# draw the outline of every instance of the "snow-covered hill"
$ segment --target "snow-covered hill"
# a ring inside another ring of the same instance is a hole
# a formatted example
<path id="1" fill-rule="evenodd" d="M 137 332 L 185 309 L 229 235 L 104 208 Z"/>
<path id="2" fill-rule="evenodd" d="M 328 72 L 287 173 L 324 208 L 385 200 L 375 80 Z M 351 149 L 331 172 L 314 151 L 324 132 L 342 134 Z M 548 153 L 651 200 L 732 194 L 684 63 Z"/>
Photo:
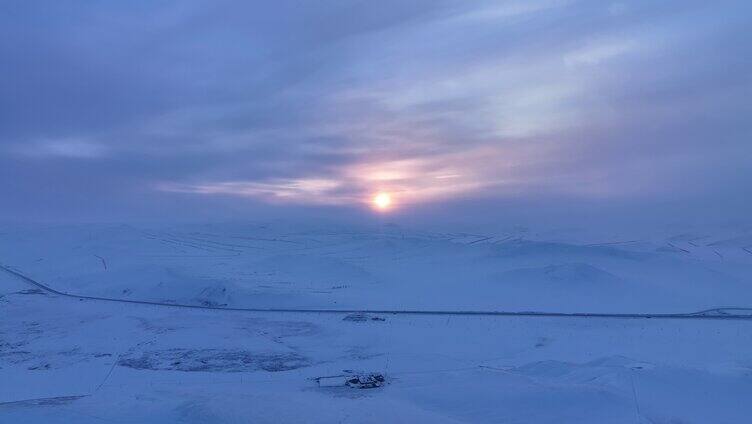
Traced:
<path id="1" fill-rule="evenodd" d="M 258 312 L 185 308 L 81 299 L 45 293 L 12 273 L 0 271 L 0 422 L 5 423 L 380 423 L 746 423 L 752 412 L 748 398 L 752 388 L 752 320 L 706 320 L 302 313 Z M 670 233 L 649 238 L 521 232 L 480 234 L 412 231 L 392 226 L 372 229 L 303 228 L 277 225 L 199 225 L 165 228 L 98 226 L 35 228 L 5 227 L 0 232 L 0 262 L 60 290 L 80 294 L 219 307 L 229 306 L 363 308 L 649 312 L 693 311 L 721 306 L 751 306 L 751 262 L 743 232 L 697 234 Z M 385 383 L 372 389 L 346 385 L 348 379 L 382 375 Z"/>
<path id="2" fill-rule="evenodd" d="M 310 228 L 280 224 L 251 225 L 197 225 L 166 228 L 144 228 L 102 225 L 32 229 L 5 228 L 0 235 L 0 263 L 9 265 L 60 290 L 78 294 L 202 305 L 268 307 L 483 310 L 538 310 L 608 312 L 689 312 L 717 307 L 752 305 L 752 244 L 749 233 L 725 231 L 714 234 L 669 233 L 648 238 L 626 234 L 618 236 L 543 234 L 517 230 L 478 234 L 413 231 L 395 226 L 368 228 Z"/>

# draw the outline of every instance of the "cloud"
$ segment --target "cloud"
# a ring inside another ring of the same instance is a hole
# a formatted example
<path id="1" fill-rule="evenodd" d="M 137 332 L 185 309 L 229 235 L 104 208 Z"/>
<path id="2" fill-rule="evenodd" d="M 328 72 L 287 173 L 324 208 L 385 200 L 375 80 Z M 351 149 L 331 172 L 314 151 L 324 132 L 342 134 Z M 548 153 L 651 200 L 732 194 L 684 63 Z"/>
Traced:
<path id="1" fill-rule="evenodd" d="M 568 66 L 593 65 L 597 65 L 607 60 L 612 59 L 634 50 L 637 46 L 635 42 L 631 40 L 616 40 L 614 41 L 605 41 L 598 42 L 577 50 L 564 56 L 564 63 Z"/>
<path id="2" fill-rule="evenodd" d="M 169 192 L 215 195 L 227 195 L 257 197 L 273 202 L 288 202 L 301 204 L 341 204 L 346 201 L 340 196 L 335 197 L 331 195 L 342 184 L 338 181 L 322 179 L 292 179 L 290 180 L 274 180 L 266 182 L 246 181 L 229 181 L 209 183 L 191 184 L 161 183 L 156 185 L 157 190 Z"/>
<path id="3" fill-rule="evenodd" d="M 76 159 L 96 159 L 105 157 L 109 154 L 109 150 L 107 146 L 87 139 L 69 138 L 51 139 L 37 140 L 29 142 L 12 145 L 11 149 L 14 153 L 25 156 L 42 158 L 47 157 L 69 158 Z"/>
<path id="4" fill-rule="evenodd" d="M 377 190 L 391 190 L 401 205 L 431 205 L 461 198 L 484 198 L 500 202 L 523 197 L 603 201 L 618 199 L 637 204 L 668 197 L 724 196 L 730 202 L 749 181 L 749 172 L 718 172 L 718 168 L 749 168 L 742 159 L 748 151 L 752 57 L 747 37 L 749 5 L 739 1 L 721 1 L 712 8 L 699 1 L 606 3 L 599 1 L 396 1 L 380 2 L 255 3 L 201 1 L 94 5 L 76 1 L 40 7 L 19 2 L 0 18 L 0 53 L 5 77 L 0 81 L 0 160 L 13 161 L 16 174 L 37 166 L 40 159 L 57 157 L 56 168 L 26 175 L 25 190 L 41 192 L 50 179 L 77 181 L 58 188 L 72 197 L 87 191 L 78 185 L 83 161 L 104 187 L 101 192 L 116 197 L 127 190 L 135 198 L 191 199 L 198 204 L 209 198 L 238 199 L 238 206 L 249 199 L 283 206 L 361 204 Z"/>

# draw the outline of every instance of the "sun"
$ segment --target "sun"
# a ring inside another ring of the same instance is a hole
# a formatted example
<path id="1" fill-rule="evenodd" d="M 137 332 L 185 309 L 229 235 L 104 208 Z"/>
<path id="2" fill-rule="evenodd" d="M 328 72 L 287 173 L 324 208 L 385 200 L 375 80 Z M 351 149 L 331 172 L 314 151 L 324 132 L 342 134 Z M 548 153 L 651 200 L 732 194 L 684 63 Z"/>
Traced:
<path id="1" fill-rule="evenodd" d="M 390 194 L 383 192 L 379 192 L 373 197 L 372 202 L 374 207 L 378 210 L 384 211 L 390 208 L 392 201 Z"/>

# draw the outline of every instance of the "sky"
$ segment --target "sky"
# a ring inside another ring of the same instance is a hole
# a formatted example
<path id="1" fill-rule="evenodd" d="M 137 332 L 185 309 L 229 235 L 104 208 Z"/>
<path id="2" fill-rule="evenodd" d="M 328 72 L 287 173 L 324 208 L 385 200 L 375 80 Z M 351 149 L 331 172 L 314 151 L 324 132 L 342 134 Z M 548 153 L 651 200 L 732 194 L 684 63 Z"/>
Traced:
<path id="1" fill-rule="evenodd" d="M 267 217 L 418 220 L 533 219 L 616 216 L 627 219 L 746 221 L 752 212 L 752 42 L 752 3 L 745 1 L 581 1 L 575 0 L 473 1 L 414 0 L 342 1 L 18 1 L 0 3 L 0 220 L 57 222 L 261 219 Z M 374 211 L 370 202 L 377 193 L 388 193 L 393 203 L 386 211 Z"/>

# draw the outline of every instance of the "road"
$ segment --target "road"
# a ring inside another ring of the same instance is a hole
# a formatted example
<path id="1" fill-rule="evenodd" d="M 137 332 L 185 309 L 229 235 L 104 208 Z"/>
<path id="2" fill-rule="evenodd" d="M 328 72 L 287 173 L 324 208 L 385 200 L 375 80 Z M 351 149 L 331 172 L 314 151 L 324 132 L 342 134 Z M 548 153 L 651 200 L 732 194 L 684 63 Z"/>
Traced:
<path id="1" fill-rule="evenodd" d="M 80 295 L 58 291 L 8 266 L 0 265 L 0 269 L 13 276 L 49 294 L 82 300 L 123 303 L 175 308 L 198 309 L 232 312 L 321 314 L 350 314 L 355 313 L 393 315 L 485 316 L 514 317 L 542 317 L 589 318 L 640 319 L 675 319 L 698 320 L 752 320 L 752 308 L 717 308 L 689 313 L 601 313 L 579 312 L 572 313 L 558 312 L 518 311 L 474 311 L 462 310 L 458 311 L 444 310 L 390 310 L 368 309 L 317 309 L 295 308 L 252 308 L 220 307 L 180 304 Z M 737 313 L 728 311 L 743 311 L 746 313 Z"/>

